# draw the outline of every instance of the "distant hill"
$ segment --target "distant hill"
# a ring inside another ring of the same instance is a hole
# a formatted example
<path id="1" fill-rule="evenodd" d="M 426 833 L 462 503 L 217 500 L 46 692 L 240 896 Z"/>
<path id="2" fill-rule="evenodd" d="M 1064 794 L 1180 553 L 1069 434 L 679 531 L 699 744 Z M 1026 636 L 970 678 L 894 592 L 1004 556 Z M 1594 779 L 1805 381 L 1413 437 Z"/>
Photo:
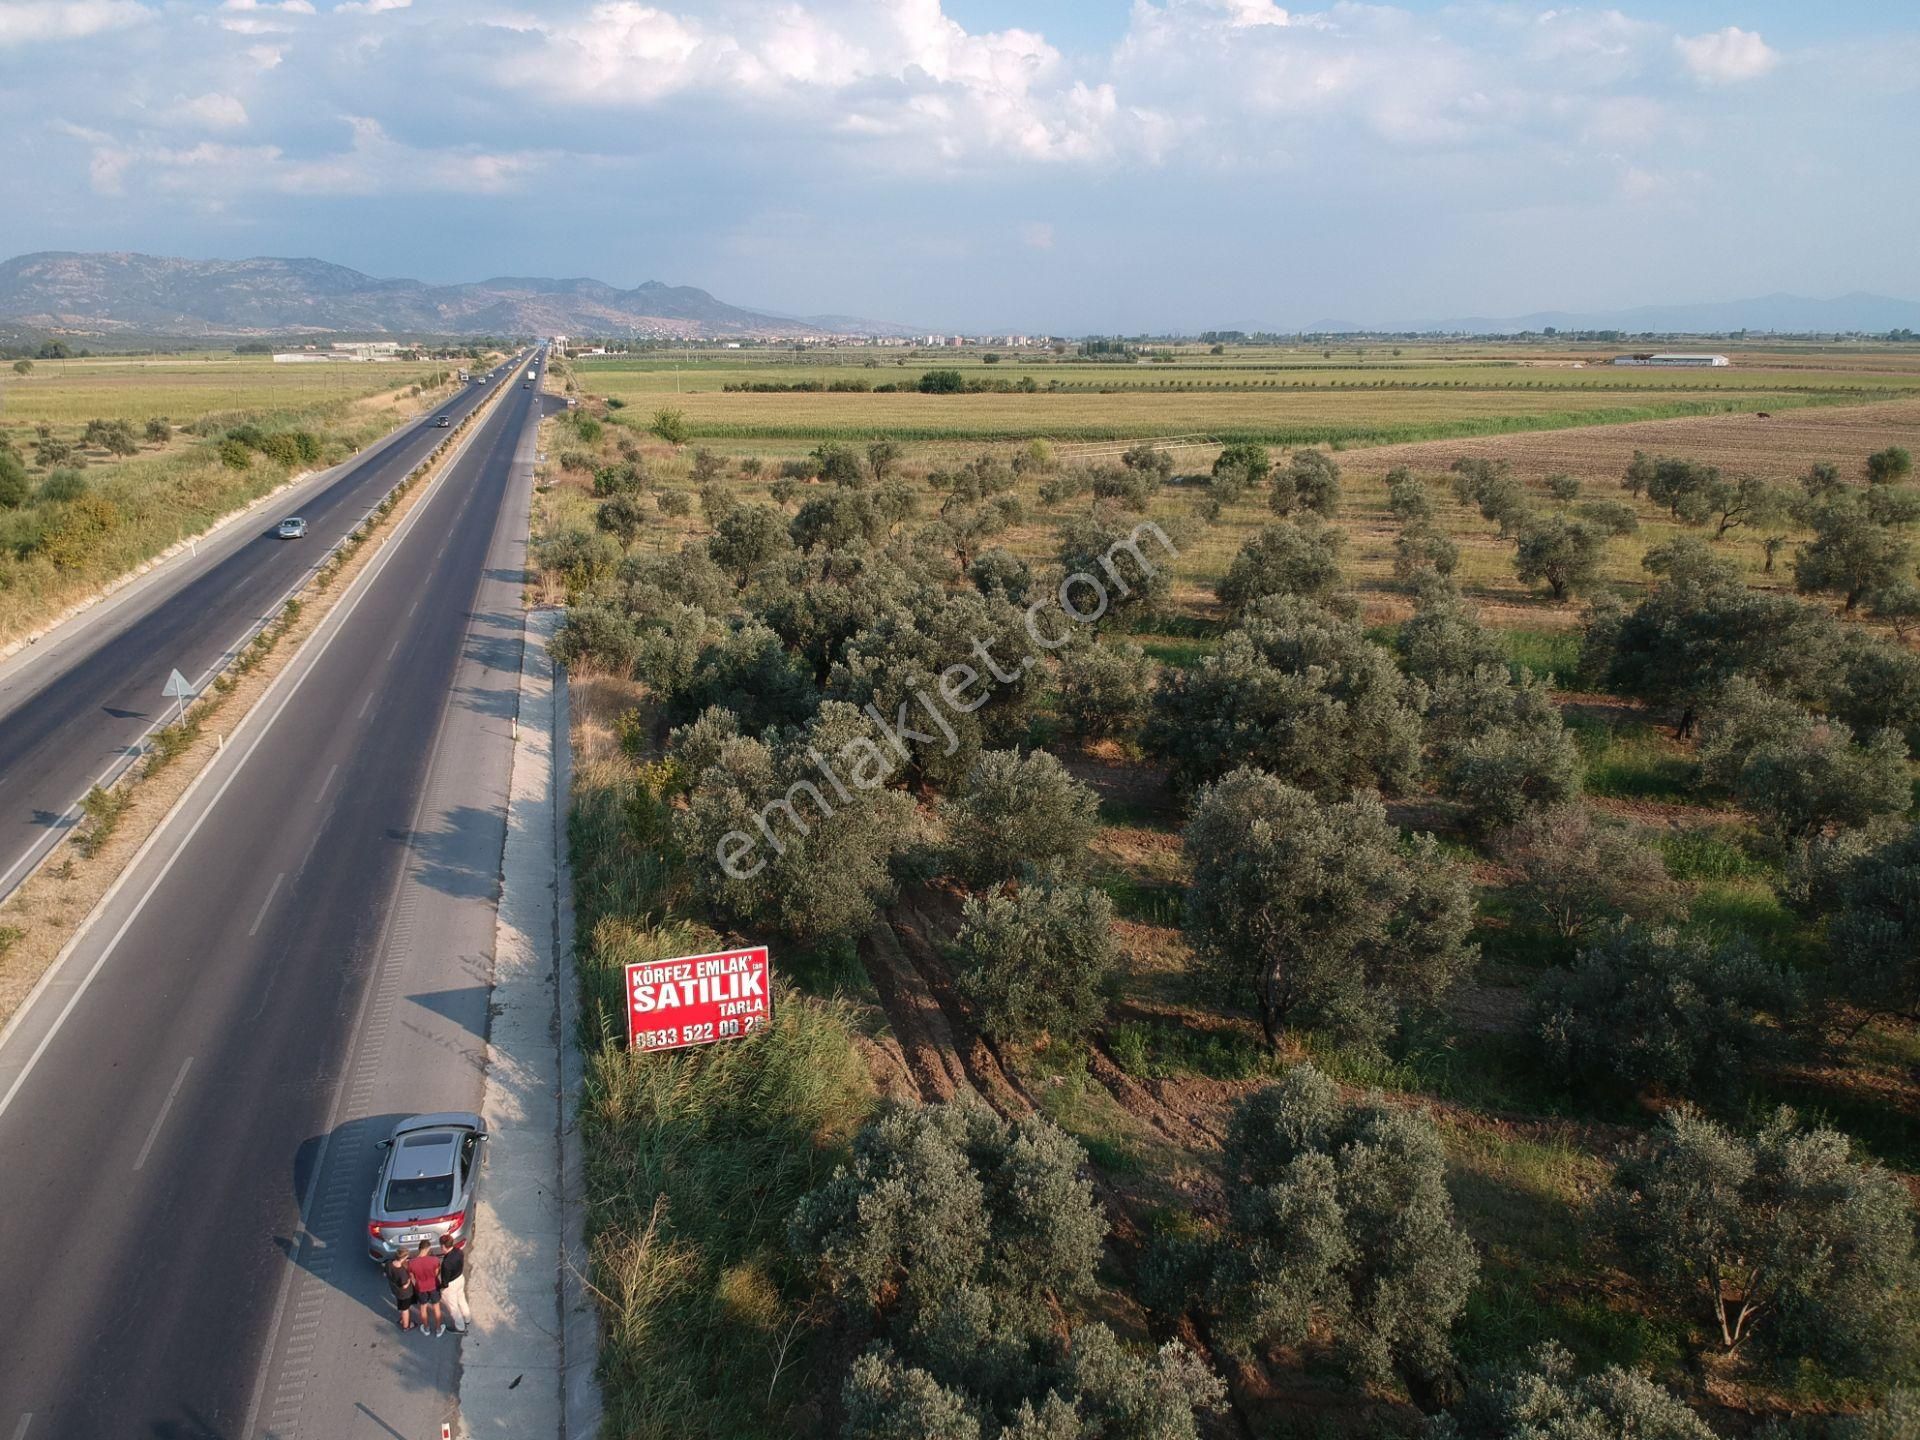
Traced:
<path id="1" fill-rule="evenodd" d="M 1513 317 L 1478 316 L 1370 325 L 1330 320 L 1309 328 L 1318 333 L 1429 333 L 1508 334 L 1552 328 L 1562 331 L 1616 330 L 1632 334 L 1725 334 L 1743 330 L 1794 334 L 1867 332 L 1880 334 L 1899 329 L 1920 330 L 1920 302 L 1858 292 L 1830 299 L 1817 299 L 1781 293 L 1744 300 L 1639 307 L 1612 311 L 1545 311 Z"/>
<path id="2" fill-rule="evenodd" d="M 109 335 L 127 333 L 189 337 L 313 334 L 478 335 L 560 334 L 606 337 L 794 337 L 811 334 L 894 335 L 909 333 L 900 326 L 845 317 L 798 319 L 734 307 L 699 289 L 650 281 L 628 291 L 590 278 L 505 277 L 441 287 L 410 279 L 381 279 L 318 259 L 261 257 L 235 261 L 201 261 L 128 253 L 37 252 L 0 262 L 0 319 L 36 329 Z"/>

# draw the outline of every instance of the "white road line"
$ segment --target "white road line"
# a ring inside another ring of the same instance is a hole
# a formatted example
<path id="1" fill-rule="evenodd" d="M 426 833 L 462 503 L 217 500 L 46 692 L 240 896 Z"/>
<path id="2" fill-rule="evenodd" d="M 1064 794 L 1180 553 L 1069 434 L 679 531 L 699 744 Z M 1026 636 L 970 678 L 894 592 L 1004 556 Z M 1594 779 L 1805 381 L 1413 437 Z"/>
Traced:
<path id="1" fill-rule="evenodd" d="M 374 693 L 370 691 L 363 702 L 359 712 L 358 718 L 364 718 L 374 698 Z"/>
<path id="2" fill-rule="evenodd" d="M 394 643 L 390 648 L 387 660 L 390 662 L 393 658 L 400 644 L 403 637 L 395 638 Z"/>
<path id="3" fill-rule="evenodd" d="M 23 1415 L 13 1433 L 12 1440 L 24 1440 L 33 1419 L 33 1414 L 29 1412 Z"/>
<path id="4" fill-rule="evenodd" d="M 338 770 L 339 766 L 337 761 L 329 770 L 315 797 L 315 804 L 320 803 Z M 362 712 L 364 716 L 364 706 Z"/>
<path id="5" fill-rule="evenodd" d="M 200 830 L 347 623 L 399 549 L 402 541 L 429 507 L 428 501 L 486 424 L 473 431 L 423 491 L 421 501 L 412 508 L 351 585 L 341 603 L 322 620 L 321 629 L 302 646 L 237 728 L 244 728 L 258 717 L 261 725 L 198 815 L 63 1005 L 0 1100 L 0 1117 L 4 1116 L 64 1024 Z M 149 851 L 164 842 L 172 820 L 215 772 L 210 768 L 201 772 L 135 853 L 72 938 L 0 1032 L 0 1048 L 31 1013 L 38 998 L 56 982 L 64 961 L 90 930 L 93 917 L 100 915 L 134 874 Z M 275 701 L 275 691 L 284 683 L 290 687 Z M 319 645 L 308 659 L 306 645 Z"/>
<path id="6" fill-rule="evenodd" d="M 264 900 L 248 933 L 250 938 L 256 934 L 270 906 L 286 876 L 286 872 L 280 872 L 275 878 Z"/>
<path id="7" fill-rule="evenodd" d="M 417 598 L 409 608 L 408 614 L 408 618 L 412 618 L 418 609 L 419 602 Z"/>
<path id="8" fill-rule="evenodd" d="M 193 1056 L 187 1056 L 140 1151 L 133 1168 L 136 1172 L 141 1170 L 176 1099 L 193 1060 Z"/>

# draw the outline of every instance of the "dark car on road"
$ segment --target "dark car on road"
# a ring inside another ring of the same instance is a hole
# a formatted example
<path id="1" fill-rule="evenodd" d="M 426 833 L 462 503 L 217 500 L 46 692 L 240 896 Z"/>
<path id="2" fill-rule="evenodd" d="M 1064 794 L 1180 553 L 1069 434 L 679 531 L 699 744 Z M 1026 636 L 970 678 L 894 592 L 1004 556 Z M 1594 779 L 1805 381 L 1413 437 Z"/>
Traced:
<path id="1" fill-rule="evenodd" d="M 382 1144 L 383 1151 L 371 1200 L 368 1224 L 368 1254 L 378 1262 L 413 1251 L 423 1238 L 445 1246 L 463 1246 L 472 1233 L 474 1200 L 482 1155 L 488 1135 L 480 1115 L 466 1112 L 435 1112 L 402 1120 Z"/>

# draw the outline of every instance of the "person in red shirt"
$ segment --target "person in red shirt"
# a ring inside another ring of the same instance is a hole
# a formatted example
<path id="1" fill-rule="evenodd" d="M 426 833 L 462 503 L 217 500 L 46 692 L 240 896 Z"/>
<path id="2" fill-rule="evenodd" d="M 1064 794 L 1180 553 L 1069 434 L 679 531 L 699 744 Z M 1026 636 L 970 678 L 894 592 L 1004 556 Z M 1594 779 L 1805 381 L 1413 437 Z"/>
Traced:
<path id="1" fill-rule="evenodd" d="M 415 1308 L 419 1313 L 422 1330 L 435 1338 L 444 1334 L 440 1301 L 440 1259 L 432 1253 L 431 1241 L 423 1238 L 419 1243 L 416 1254 L 408 1259 L 407 1266 L 412 1276 L 417 1293 Z"/>

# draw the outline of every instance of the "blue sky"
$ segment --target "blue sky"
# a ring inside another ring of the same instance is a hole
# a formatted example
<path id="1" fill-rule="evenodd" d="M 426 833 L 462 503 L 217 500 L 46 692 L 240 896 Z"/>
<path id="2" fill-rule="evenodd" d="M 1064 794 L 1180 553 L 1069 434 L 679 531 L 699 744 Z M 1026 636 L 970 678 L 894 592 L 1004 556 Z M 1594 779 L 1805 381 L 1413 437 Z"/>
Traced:
<path id="1" fill-rule="evenodd" d="M 1920 14 L 1903 5 L 1694 0 L 1588 7 L 1501 0 L 1281 7 L 1272 0 L 226 0 L 0 0 L 0 123 L 15 145 L 0 175 L 0 250 L 129 249 L 196 256 L 313 254 L 374 273 L 447 281 L 526 273 L 698 284 L 733 302 L 797 313 L 855 313 L 941 328 L 1100 331 L 1416 320 L 1733 298 L 1782 290 L 1823 296 L 1864 289 L 1919 299 L 1920 161 L 1911 142 L 1920 93 Z"/>

